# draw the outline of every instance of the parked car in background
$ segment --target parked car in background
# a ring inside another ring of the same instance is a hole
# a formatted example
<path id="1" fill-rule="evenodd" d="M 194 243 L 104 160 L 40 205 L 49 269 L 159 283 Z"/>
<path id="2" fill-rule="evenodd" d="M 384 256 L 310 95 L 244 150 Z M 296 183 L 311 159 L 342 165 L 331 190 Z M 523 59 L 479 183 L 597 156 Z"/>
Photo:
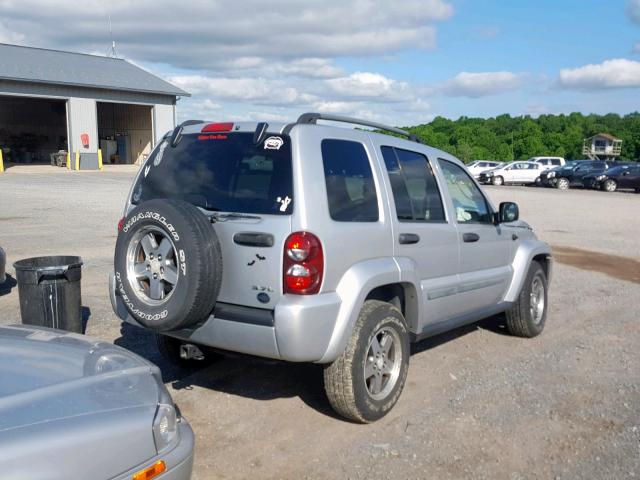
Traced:
<path id="1" fill-rule="evenodd" d="M 0 477 L 8 479 L 106 479 L 185 480 L 190 479 L 193 460 L 194 436 L 190 426 L 177 409 L 164 385 L 158 368 L 140 357 L 120 347 L 80 335 L 39 327 L 21 326 L 0 326 Z"/>
<path id="2" fill-rule="evenodd" d="M 497 186 L 509 183 L 514 184 L 533 184 L 543 171 L 544 167 L 539 162 L 521 161 L 516 161 L 481 173 L 478 179 L 480 183 L 487 184 L 492 184 Z"/>
<path id="3" fill-rule="evenodd" d="M 503 162 L 493 161 L 474 161 L 467 165 L 466 166 L 470 173 L 477 179 L 483 171 L 494 168 L 498 167 L 503 164 Z"/>
<path id="4" fill-rule="evenodd" d="M 536 186 L 546 187 L 550 187 L 555 186 L 555 176 L 557 172 L 561 169 L 565 168 L 574 167 L 580 163 L 580 162 L 589 161 L 591 160 L 570 160 L 565 163 L 565 165 L 552 168 L 542 172 L 539 178 L 536 182 Z"/>
<path id="5" fill-rule="evenodd" d="M 110 283 L 111 304 L 120 319 L 155 332 L 160 350 L 177 352 L 166 357 L 175 362 L 205 356 L 202 346 L 295 362 L 312 362 L 324 365 L 324 386 L 330 405 L 343 417 L 362 423 L 373 422 L 391 411 L 405 386 L 410 358 L 410 343 L 506 311 L 506 330 L 515 335 L 532 338 L 543 331 L 548 304 L 547 289 L 552 263 L 550 246 L 538 240 L 529 225 L 520 221 L 517 204 L 505 201 L 496 209 L 458 158 L 421 143 L 409 132 L 363 120 L 309 112 L 290 123 L 234 122 L 216 123 L 186 121 L 156 147 L 134 181 L 119 228 Z M 409 139 L 318 123 L 324 121 L 357 124 L 393 132 Z"/>
<path id="6" fill-rule="evenodd" d="M 555 168 L 541 174 L 541 185 L 555 187 L 562 190 L 565 190 L 571 187 L 583 187 L 583 178 L 587 175 L 592 175 L 596 176 L 608 169 L 619 164 L 618 162 L 604 161 L 581 160 L 579 161 L 568 162 L 564 167 Z"/>
<path id="7" fill-rule="evenodd" d="M 540 156 L 538 157 L 531 157 L 526 161 L 534 162 L 538 163 L 544 167 L 544 169 L 549 169 L 565 165 L 567 163 L 563 157 L 556 157 Z"/>
<path id="8" fill-rule="evenodd" d="M 592 174 L 583 178 L 583 185 L 588 188 L 592 188 L 601 189 L 609 192 L 613 192 L 620 189 L 633 189 L 637 192 L 640 192 L 640 163 L 628 163 L 615 166 L 600 173 Z"/>

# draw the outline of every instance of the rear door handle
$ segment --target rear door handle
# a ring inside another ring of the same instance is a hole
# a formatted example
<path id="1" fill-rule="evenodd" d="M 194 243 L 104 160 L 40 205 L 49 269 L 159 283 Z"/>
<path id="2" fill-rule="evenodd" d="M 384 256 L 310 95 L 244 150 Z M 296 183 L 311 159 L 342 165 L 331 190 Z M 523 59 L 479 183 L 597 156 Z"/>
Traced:
<path id="1" fill-rule="evenodd" d="M 465 243 L 469 243 L 476 242 L 480 239 L 479 235 L 475 233 L 464 233 L 463 236 L 463 240 Z"/>
<path id="2" fill-rule="evenodd" d="M 401 233 L 399 236 L 399 243 L 402 244 L 414 244 L 419 243 L 420 239 L 419 235 L 411 233 Z"/>

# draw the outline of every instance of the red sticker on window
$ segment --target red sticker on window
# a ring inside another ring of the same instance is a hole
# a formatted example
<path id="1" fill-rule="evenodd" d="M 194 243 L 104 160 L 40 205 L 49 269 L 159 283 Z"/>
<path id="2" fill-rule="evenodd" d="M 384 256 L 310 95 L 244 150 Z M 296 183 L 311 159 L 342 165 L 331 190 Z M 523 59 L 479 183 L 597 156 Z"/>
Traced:
<path id="1" fill-rule="evenodd" d="M 217 134 L 214 134 L 210 135 L 201 135 L 197 136 L 198 140 L 224 140 L 228 139 L 228 135 Z"/>

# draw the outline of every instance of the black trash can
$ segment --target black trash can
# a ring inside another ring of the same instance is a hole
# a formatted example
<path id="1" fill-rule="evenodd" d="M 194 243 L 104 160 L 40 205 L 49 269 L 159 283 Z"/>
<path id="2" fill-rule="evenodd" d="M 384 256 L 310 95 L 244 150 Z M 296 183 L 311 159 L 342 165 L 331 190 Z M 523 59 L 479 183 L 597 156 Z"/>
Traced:
<path id="1" fill-rule="evenodd" d="M 20 260 L 14 263 L 18 286 L 21 316 L 23 324 L 36 325 L 65 330 L 83 334 L 81 310 L 81 276 L 82 258 L 75 256 L 48 256 Z"/>

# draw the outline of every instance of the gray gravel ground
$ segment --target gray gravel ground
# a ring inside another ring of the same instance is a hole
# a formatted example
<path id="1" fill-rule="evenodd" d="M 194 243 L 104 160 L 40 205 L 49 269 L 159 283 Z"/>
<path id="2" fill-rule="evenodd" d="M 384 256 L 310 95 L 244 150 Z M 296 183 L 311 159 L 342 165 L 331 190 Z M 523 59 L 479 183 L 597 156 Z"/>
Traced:
<path id="1" fill-rule="evenodd" d="M 544 334 L 527 341 L 505 335 L 501 316 L 414 345 L 407 386 L 396 408 L 386 417 L 373 425 L 353 425 L 335 417 L 323 395 L 321 367 L 230 357 L 193 373 L 174 369 L 160 358 L 149 334 L 131 327 L 122 327 L 110 310 L 106 278 L 111 266 L 117 224 L 133 172 L 116 170 L 99 173 L 77 173 L 42 167 L 22 174 L 13 168 L 0 177 L 0 244 L 6 249 L 10 263 L 24 257 L 46 254 L 78 254 L 84 258 L 83 302 L 90 310 L 87 333 L 125 346 L 159 364 L 168 387 L 197 434 L 197 448 L 194 478 L 427 478 L 448 479 L 471 478 L 563 478 L 618 479 L 640 477 L 640 284 L 557 263 L 550 296 L 551 309 Z M 530 222 L 541 238 L 556 246 L 569 246 L 640 259 L 640 194 L 564 191 L 521 187 L 487 187 L 493 201 L 514 200 L 520 204 L 522 218 Z M 19 322 L 17 290 L 0 297 L 0 323 Z"/>

